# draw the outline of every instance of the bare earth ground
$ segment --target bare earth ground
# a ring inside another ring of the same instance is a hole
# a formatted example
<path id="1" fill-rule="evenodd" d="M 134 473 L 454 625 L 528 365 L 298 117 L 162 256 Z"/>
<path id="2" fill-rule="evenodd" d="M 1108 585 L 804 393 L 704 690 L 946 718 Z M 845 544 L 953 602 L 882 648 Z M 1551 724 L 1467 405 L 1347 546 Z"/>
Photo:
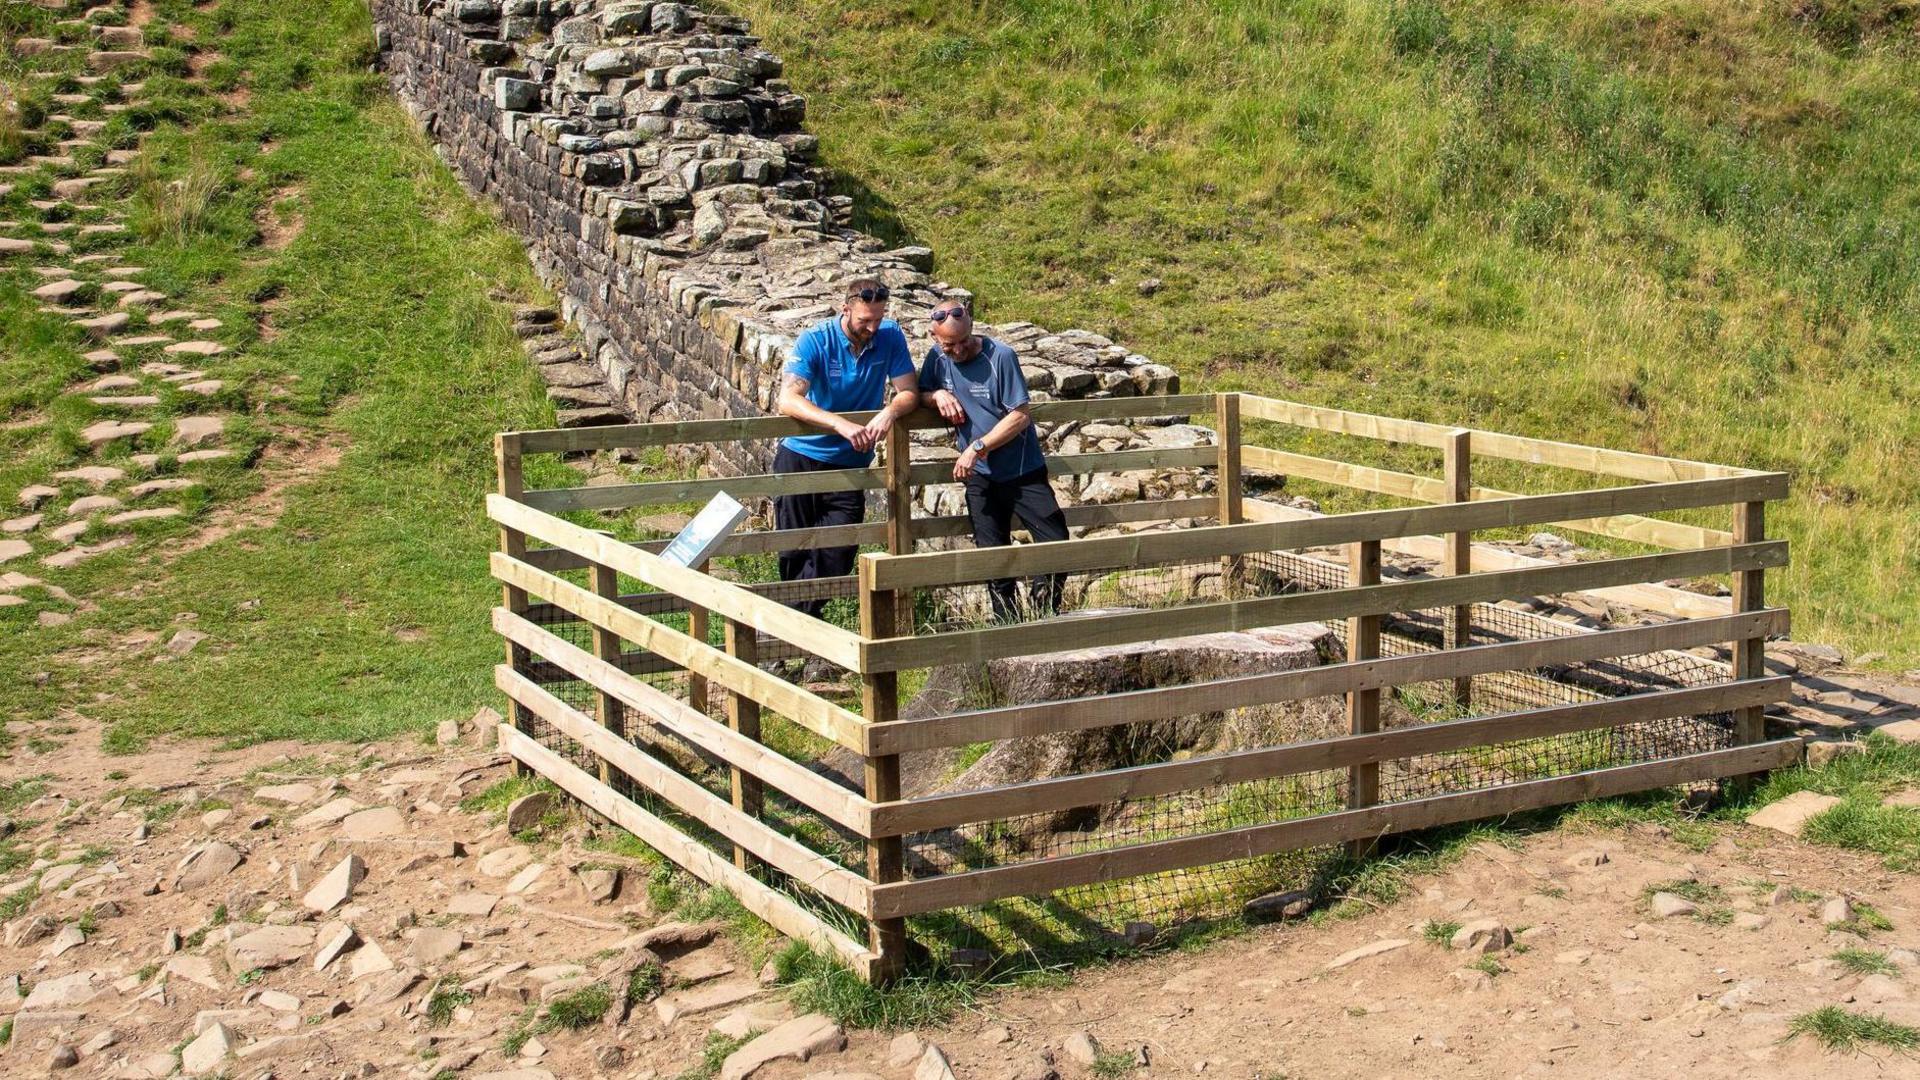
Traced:
<path id="1" fill-rule="evenodd" d="M 524 848 L 495 813 L 461 811 L 457 804 L 509 775 L 505 761 L 467 733 L 446 747 L 411 739 L 365 746 L 276 743 L 235 749 L 179 740 L 127 758 L 101 755 L 96 732 L 81 731 L 45 763 L 44 788 L 12 811 L 15 846 L 36 860 L 0 875 L 0 895 L 39 879 L 40 895 L 7 924 L 0 979 L 15 973 L 33 994 L 24 1004 L 0 981 L 0 1013 L 16 1025 L 0 1074 L 43 1075 L 69 1049 L 84 1076 L 164 1076 L 217 1023 L 233 1044 L 206 1072 L 233 1076 L 543 1076 L 679 1077 L 695 1066 L 716 1022 L 767 1029 L 791 1014 L 727 937 L 657 925 L 639 863 L 583 846 L 585 822 L 554 823 Z M 1834 1054 L 1787 1029 L 1792 1017 L 1831 1004 L 1920 1024 L 1912 948 L 1920 945 L 1920 883 L 1867 858 L 1748 827 L 1730 829 L 1705 853 L 1685 849 L 1653 826 L 1618 831 L 1542 833 L 1507 847 L 1485 842 L 1445 872 L 1416 879 L 1406 900 L 1355 919 L 1267 926 L 1207 947 L 1081 972 L 1065 987 L 1001 991 L 945 1027 L 911 1033 L 852 1031 L 845 1050 L 767 1064 L 754 1077 L 932 1078 L 916 1038 L 940 1047 L 961 1079 L 1045 1076 L 1112 1075 L 1316 1076 L 1887 1076 L 1920 1067 L 1898 1054 Z M 666 962 L 667 997 L 636 1002 L 627 1021 L 540 1032 L 512 1059 L 501 1044 L 539 1006 L 596 979 L 622 983 L 633 964 L 656 957 Z M 1518 937 L 1491 961 L 1423 939 L 1426 921 L 1468 924 L 1496 918 Z M 320 913 L 302 902 L 317 881 L 353 854 L 368 870 L 345 904 Z M 1646 887 L 1689 877 L 1711 891 L 1697 916 L 1654 917 Z M 230 845 L 245 861 L 199 884 L 177 878 L 183 857 L 213 841 Z M 1892 929 L 1829 930 L 1821 907 L 1842 894 L 1879 912 Z M 1901 965 L 1890 975 L 1848 975 L 1830 954 L 1869 947 Z M 631 866 L 617 896 L 593 903 L 578 871 Z M 316 973 L 314 958 L 344 923 L 362 940 Z M 340 821 L 299 819 L 342 797 L 370 813 Z M 1104 1047 L 1100 1073 L 1074 1057 L 1067 1044 L 1082 1034 Z M 1395 939 L 1407 944 L 1328 970 L 1343 953 Z M 455 914 L 455 898 L 498 897 L 486 914 Z M 433 987 L 467 991 L 429 1018 Z M 689 1012 L 663 1024 L 669 1004 Z M 727 1003 L 699 1011 L 699 996 Z"/>

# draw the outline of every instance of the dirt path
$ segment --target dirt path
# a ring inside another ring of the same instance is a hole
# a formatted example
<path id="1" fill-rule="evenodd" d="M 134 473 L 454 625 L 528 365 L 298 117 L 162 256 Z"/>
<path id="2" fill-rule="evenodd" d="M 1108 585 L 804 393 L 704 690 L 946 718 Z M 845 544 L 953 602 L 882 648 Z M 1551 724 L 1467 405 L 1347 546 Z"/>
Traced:
<path id="1" fill-rule="evenodd" d="M 8 777 L 0 812 L 14 829 L 0 852 L 0 904 L 10 904 L 0 955 L 0 1020 L 15 1024 L 0 1073 L 35 1076 L 70 1058 L 89 1076 L 167 1076 L 200 1050 L 225 1075 L 572 1077 L 664 1078 L 695 1074 L 711 1032 L 779 1031 L 795 1012 L 732 942 L 656 910 L 645 864 L 593 845 L 588 822 L 547 818 L 532 837 L 510 835 L 499 812 L 458 806 L 509 776 L 505 761 L 465 731 L 442 746 L 409 739 L 368 746 L 274 743 L 239 749 L 179 740 L 127 758 L 98 753 L 98 730 L 78 730 L 38 778 Z M 1698 853 L 1645 826 L 1623 831 L 1541 834 L 1511 848 L 1483 843 L 1445 872 L 1413 880 L 1406 899 L 1359 918 L 1262 927 L 1234 940 L 1080 973 L 1065 987 L 1000 992 L 946 1026 L 912 1033 L 852 1031 L 841 1053 L 824 1044 L 808 1063 L 775 1059 L 751 1076 L 941 1080 L 917 1040 L 938 1045 L 957 1078 L 1424 1076 L 1882 1076 L 1913 1064 L 1881 1055 L 1838 1055 L 1788 1033 L 1791 1018 L 1829 1004 L 1917 1024 L 1920 882 L 1864 858 L 1750 828 L 1728 829 L 1710 850 Z M 613 986 L 658 963 L 665 997 L 645 993 L 574 1030 L 542 1024 L 559 1002 L 593 984 Z M 1517 940 L 1490 953 L 1448 948 L 1422 935 L 1428 921 L 1473 926 L 1493 919 Z M 1695 897 L 1699 913 L 1656 918 L 1646 895 L 1655 884 Z M 352 858 L 366 873 L 337 906 L 313 895 Z M 1853 975 L 1830 956 L 1848 948 L 1882 956 L 1887 974 Z M 1844 894 L 1858 904 L 1850 930 L 1828 929 L 1826 907 Z M 1406 944 L 1329 969 L 1334 958 L 1396 940 Z M 1082 1035 L 1101 1047 L 1098 1070 L 1074 1057 Z M 323 964 L 330 943 L 350 926 L 352 943 Z"/>

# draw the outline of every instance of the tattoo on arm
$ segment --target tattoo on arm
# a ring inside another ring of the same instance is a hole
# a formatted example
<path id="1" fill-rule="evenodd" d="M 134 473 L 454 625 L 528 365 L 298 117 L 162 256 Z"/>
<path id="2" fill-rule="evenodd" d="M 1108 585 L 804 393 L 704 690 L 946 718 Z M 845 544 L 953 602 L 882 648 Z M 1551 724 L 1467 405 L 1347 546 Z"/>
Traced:
<path id="1" fill-rule="evenodd" d="M 797 374 L 789 373 L 785 375 L 783 390 L 802 396 L 806 394 L 810 386 L 809 380 Z"/>

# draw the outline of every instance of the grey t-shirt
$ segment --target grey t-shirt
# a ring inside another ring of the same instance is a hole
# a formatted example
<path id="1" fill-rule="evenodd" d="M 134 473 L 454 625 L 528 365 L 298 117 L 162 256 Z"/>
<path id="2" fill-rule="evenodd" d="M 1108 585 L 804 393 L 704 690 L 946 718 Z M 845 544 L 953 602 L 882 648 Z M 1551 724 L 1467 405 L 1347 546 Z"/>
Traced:
<path id="1" fill-rule="evenodd" d="M 965 422 L 956 428 L 956 447 L 963 450 L 976 439 L 982 439 L 1011 411 L 1030 402 L 1025 378 L 1013 349 L 989 337 L 981 336 L 982 349 L 969 361 L 959 364 L 936 345 L 928 348 L 917 384 L 922 394 L 943 389 L 953 393 L 966 414 Z M 1011 480 L 1045 467 L 1045 461 L 1035 428 L 1030 425 L 1013 440 L 989 452 L 974 465 L 975 474 L 996 481 Z"/>

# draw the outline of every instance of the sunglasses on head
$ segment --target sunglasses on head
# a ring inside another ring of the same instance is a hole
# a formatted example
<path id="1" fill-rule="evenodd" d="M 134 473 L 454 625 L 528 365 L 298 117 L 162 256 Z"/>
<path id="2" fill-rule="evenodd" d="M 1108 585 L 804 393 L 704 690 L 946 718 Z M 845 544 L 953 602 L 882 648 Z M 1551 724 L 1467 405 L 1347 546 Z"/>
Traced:
<path id="1" fill-rule="evenodd" d="M 885 302 L 891 299 L 891 291 L 886 287 L 882 286 L 877 288 L 871 287 L 861 289 L 849 294 L 848 300 L 857 299 L 861 301 L 870 303 L 877 302 Z"/>
<path id="2" fill-rule="evenodd" d="M 956 307 L 932 312 L 929 317 L 931 321 L 937 324 L 945 322 L 949 318 L 957 319 L 964 318 L 967 314 L 965 307 Z"/>

